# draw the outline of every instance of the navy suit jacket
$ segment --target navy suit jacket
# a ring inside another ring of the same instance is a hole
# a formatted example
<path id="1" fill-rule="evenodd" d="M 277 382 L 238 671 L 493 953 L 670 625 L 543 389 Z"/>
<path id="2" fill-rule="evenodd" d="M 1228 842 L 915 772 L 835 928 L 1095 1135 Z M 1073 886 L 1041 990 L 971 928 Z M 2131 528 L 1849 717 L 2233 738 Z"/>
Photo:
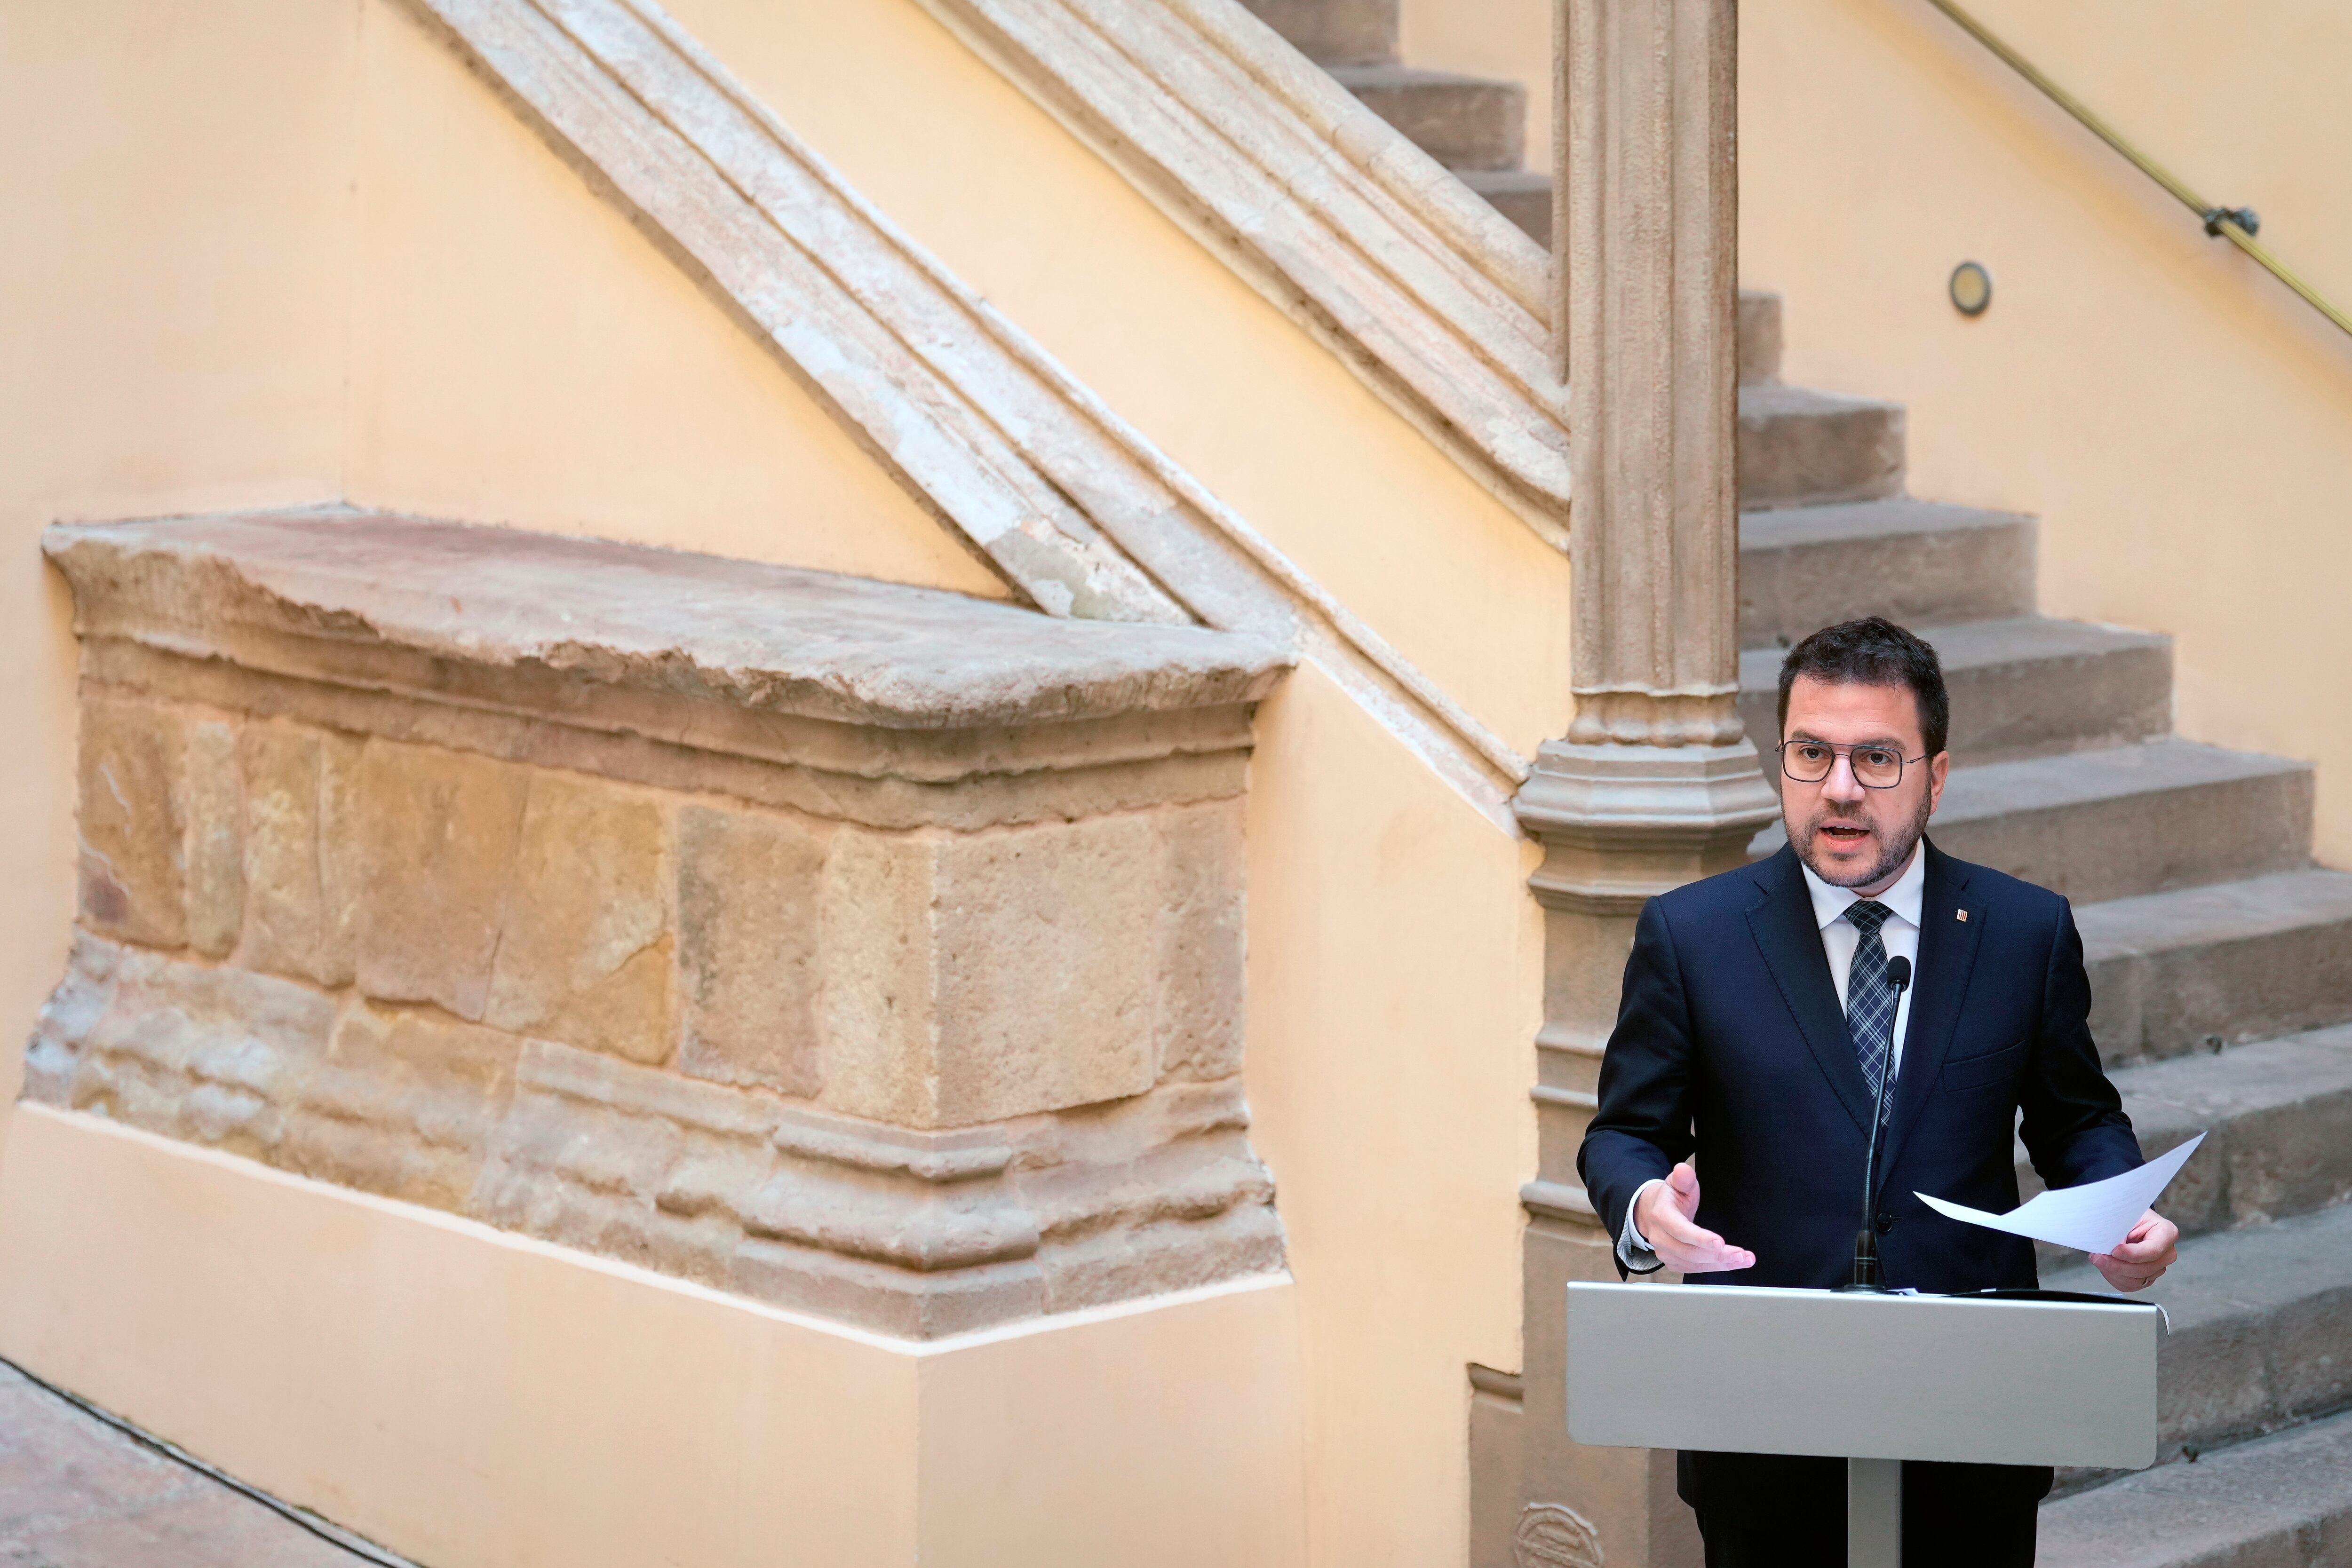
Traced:
<path id="1" fill-rule="evenodd" d="M 1872 1098 L 1847 1030 L 1798 857 L 1786 847 L 1777 856 L 1652 898 L 1641 915 L 1578 1169 L 1614 1245 L 1636 1189 L 1695 1152 L 1702 1193 L 1697 1222 L 1757 1256 L 1750 1270 L 1690 1276 L 1691 1281 L 1823 1289 L 1848 1278 L 1861 1206 Z M 2024 1146 L 2047 1186 L 2065 1186 L 2116 1175 L 2140 1164 L 2138 1145 L 2087 1029 L 2090 990 L 2069 903 L 2053 893 L 1943 854 L 1928 844 L 1916 981 L 1888 1127 L 1881 1138 L 1876 1218 L 1885 1283 L 1933 1292 L 2037 1284 L 2032 1242 L 1938 1216 L 1913 1196 L 1919 1191 L 1993 1213 L 2017 1206 L 2012 1134 L 2021 1107 Z"/>

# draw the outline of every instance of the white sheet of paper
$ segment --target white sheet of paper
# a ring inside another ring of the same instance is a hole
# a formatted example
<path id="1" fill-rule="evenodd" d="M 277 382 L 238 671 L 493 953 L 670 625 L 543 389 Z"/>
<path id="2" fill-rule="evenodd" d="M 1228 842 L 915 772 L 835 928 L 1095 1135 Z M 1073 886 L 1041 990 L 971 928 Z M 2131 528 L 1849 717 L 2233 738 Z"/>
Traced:
<path id="1" fill-rule="evenodd" d="M 2008 1214 L 1995 1215 L 1918 1193 L 1914 1194 L 1937 1212 L 1958 1220 L 2096 1254 L 2105 1254 L 2120 1243 L 2201 1143 L 2205 1134 L 2201 1132 L 2180 1145 L 2131 1171 L 2108 1178 L 2063 1189 L 2045 1190 Z"/>

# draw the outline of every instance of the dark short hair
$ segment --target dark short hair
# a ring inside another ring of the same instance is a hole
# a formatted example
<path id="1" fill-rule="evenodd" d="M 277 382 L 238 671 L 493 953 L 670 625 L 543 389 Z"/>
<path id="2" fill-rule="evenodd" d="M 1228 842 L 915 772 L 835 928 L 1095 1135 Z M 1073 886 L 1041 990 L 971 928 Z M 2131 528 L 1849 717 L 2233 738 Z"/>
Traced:
<path id="1" fill-rule="evenodd" d="M 1949 698 L 1936 650 L 1910 632 L 1881 617 L 1873 616 L 1830 626 L 1810 635 L 1788 651 L 1779 676 L 1779 727 L 1784 738 L 1790 695 L 1794 682 L 1801 674 L 1832 683 L 1908 687 L 1915 695 L 1927 756 L 1946 750 L 1949 726 Z"/>

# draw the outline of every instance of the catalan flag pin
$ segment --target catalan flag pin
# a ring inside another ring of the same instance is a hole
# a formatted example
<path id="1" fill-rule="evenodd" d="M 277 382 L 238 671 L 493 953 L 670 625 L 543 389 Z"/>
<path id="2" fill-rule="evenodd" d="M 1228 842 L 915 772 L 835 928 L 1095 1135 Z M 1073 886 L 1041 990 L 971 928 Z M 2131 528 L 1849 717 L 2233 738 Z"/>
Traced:
<path id="1" fill-rule="evenodd" d="M 1969 917 L 1969 914 L 1967 910 L 1963 909 L 1957 910 L 1957 919 L 1961 922 L 1966 922 Z"/>

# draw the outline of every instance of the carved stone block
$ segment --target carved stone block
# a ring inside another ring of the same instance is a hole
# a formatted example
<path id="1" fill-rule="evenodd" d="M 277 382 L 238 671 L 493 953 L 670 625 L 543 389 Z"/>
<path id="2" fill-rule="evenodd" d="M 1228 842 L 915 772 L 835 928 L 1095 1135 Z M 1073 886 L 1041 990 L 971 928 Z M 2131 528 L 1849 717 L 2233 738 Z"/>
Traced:
<path id="1" fill-rule="evenodd" d="M 681 1071 L 703 1078 L 805 1096 L 817 1094 L 824 1082 L 816 1024 L 818 923 L 826 831 L 816 824 L 783 814 L 689 805 L 679 812 L 677 856 L 678 956 L 682 997 Z"/>
<path id="2" fill-rule="evenodd" d="M 1279 1269 L 1283 1238 L 1241 1101 L 1243 788 L 1251 705 L 1283 662 L 1262 644 L 1191 628 L 1074 626 L 1006 606 L 778 569 L 399 519 L 299 517 L 57 528 L 48 542 L 75 588 L 85 667 L 84 929 L 26 1057 L 29 1096 L 891 1333 L 925 1337 Z"/>
<path id="3" fill-rule="evenodd" d="M 465 1019 L 480 1020 L 488 1002 L 508 890 L 516 862 L 531 777 L 521 768 L 460 752 L 373 739 L 362 756 L 352 843 L 361 896 L 357 926 L 357 981 L 368 995 L 391 1000 L 433 1002 Z"/>
<path id="4" fill-rule="evenodd" d="M 237 945 L 243 913 L 243 813 L 236 727 L 216 719 L 197 719 L 187 726 L 187 820 L 186 873 L 188 936 L 191 946 L 209 957 L 226 957 Z"/>
<path id="5" fill-rule="evenodd" d="M 85 691 L 81 707 L 79 771 L 79 900 L 83 922 L 91 928 L 157 947 L 176 948 L 185 942 L 185 735 L 182 714 L 176 709 L 110 693 Z"/>
<path id="6" fill-rule="evenodd" d="M 358 905 L 350 855 L 329 848 L 351 843 L 362 742 L 352 737 L 276 724 L 247 724 L 237 739 L 243 785 L 244 922 L 240 963 L 331 988 L 351 984 L 354 972 L 354 927 Z"/>
<path id="7" fill-rule="evenodd" d="M 312 1069 L 289 1117 L 284 1164 L 304 1174 L 443 1209 L 465 1210 L 487 1155 L 488 1134 L 511 1096 L 520 1040 L 499 1030 L 465 1023 L 428 1009 L 387 1009 L 357 1002 L 342 1010 L 324 1058 Z"/>
<path id="8" fill-rule="evenodd" d="M 1212 1081 L 1239 1071 L 1243 1044 L 1241 982 L 1245 955 L 1243 822 L 1239 801 L 1223 801 L 1172 810 L 1159 834 L 1160 902 L 1156 914 L 1159 951 L 1153 1031 L 1162 1074 Z"/>
<path id="9" fill-rule="evenodd" d="M 667 886 L 667 826 L 662 808 L 643 793 L 544 769 L 532 773 L 496 940 L 496 957 L 482 1018 L 497 1027 L 655 1064 L 668 1059 L 674 1044 L 672 1009 L 673 941 Z"/>

